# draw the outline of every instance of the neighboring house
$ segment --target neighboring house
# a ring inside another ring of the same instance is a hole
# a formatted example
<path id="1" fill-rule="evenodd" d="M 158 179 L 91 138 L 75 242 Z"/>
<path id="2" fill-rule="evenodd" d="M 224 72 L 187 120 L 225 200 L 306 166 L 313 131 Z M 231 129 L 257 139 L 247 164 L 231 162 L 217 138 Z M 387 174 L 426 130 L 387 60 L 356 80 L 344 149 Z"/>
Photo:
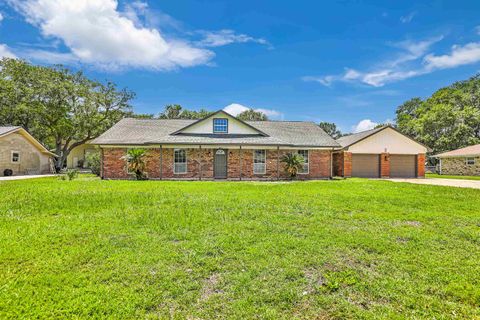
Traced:
<path id="1" fill-rule="evenodd" d="M 461 175 L 480 175 L 480 144 L 476 144 L 478 145 L 474 145 L 443 153 L 433 156 L 439 159 L 439 168 L 440 174 Z"/>
<path id="2" fill-rule="evenodd" d="M 287 178 L 281 159 L 283 155 L 292 152 L 297 153 L 304 157 L 305 163 L 298 177 L 302 179 L 324 179 L 332 176 L 332 152 L 341 146 L 313 122 L 276 121 L 242 121 L 223 111 L 218 111 L 206 118 L 199 120 L 148 120 L 125 118 L 92 142 L 100 147 L 102 157 L 101 176 L 106 179 L 125 179 L 133 176 L 127 172 L 127 164 L 123 157 L 129 148 L 144 148 L 148 150 L 146 158 L 146 173 L 150 179 L 191 179 L 274 180 Z"/>
<path id="3" fill-rule="evenodd" d="M 425 177 L 425 153 L 430 150 L 425 146 L 406 136 L 391 126 L 385 126 L 383 127 L 346 136 L 337 139 L 337 142 L 342 146 L 343 150 L 334 153 L 334 171 L 335 175 L 347 177 L 392 178 L 402 178 Z"/>
<path id="4" fill-rule="evenodd" d="M 96 146 L 91 144 L 91 139 L 84 144 L 78 146 L 72 149 L 70 153 L 68 154 L 66 164 L 67 169 L 84 168 L 88 168 L 88 164 L 85 159 L 89 153 L 99 152 Z"/>
<path id="5" fill-rule="evenodd" d="M 7 127 L 0 127 L 0 176 L 3 176 L 6 169 L 11 169 L 14 175 L 19 175 L 38 174 L 53 173 L 53 164 L 52 159 L 55 155 L 46 149 L 42 144 L 29 134 L 26 130 L 21 127 L 15 126 L 9 126 Z"/>

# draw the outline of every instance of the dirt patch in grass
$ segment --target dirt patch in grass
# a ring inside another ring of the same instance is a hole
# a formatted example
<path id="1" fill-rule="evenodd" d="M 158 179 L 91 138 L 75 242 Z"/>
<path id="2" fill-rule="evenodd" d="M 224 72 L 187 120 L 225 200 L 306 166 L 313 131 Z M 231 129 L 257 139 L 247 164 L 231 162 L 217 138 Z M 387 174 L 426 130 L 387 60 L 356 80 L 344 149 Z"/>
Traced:
<path id="1" fill-rule="evenodd" d="M 220 281 L 221 283 L 221 278 L 220 274 L 216 273 L 214 273 L 204 280 L 203 286 L 201 290 L 200 301 L 205 301 L 209 299 L 212 296 L 216 294 L 223 294 L 223 290 L 219 289 Z"/>

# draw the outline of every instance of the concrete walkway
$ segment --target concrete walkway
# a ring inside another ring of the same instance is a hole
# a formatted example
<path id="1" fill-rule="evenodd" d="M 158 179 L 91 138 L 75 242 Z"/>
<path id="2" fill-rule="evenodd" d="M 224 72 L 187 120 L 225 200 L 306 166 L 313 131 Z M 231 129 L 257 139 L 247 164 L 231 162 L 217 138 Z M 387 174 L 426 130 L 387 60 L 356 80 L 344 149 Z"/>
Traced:
<path id="1" fill-rule="evenodd" d="M 480 189 L 480 181 L 474 180 L 449 179 L 436 178 L 422 179 L 402 179 L 396 178 L 389 180 L 396 182 L 402 182 L 418 184 L 434 185 L 445 186 Z"/>
<path id="2" fill-rule="evenodd" d="M 39 178 L 49 177 L 53 177 L 56 175 L 52 174 L 47 174 L 43 175 L 22 175 L 16 176 L 0 177 L 0 182 L 2 181 L 21 180 Z"/>

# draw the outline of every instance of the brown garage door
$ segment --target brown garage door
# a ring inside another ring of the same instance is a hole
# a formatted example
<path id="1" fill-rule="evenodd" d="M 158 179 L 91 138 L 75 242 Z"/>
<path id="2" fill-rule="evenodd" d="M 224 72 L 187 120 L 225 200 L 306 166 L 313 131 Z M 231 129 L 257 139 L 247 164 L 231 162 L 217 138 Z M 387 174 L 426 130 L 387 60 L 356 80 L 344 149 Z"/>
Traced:
<path id="1" fill-rule="evenodd" d="M 411 178 L 416 177 L 416 155 L 390 155 L 390 177 L 397 178 Z"/>
<path id="2" fill-rule="evenodd" d="M 352 154 L 352 177 L 379 178 L 379 171 L 380 167 L 379 162 L 379 154 Z"/>

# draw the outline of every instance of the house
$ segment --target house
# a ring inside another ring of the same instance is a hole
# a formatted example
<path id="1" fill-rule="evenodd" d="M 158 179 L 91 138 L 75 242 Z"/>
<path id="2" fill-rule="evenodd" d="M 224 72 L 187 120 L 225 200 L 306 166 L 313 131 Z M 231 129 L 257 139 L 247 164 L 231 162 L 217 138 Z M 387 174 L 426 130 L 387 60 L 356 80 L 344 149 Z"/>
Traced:
<path id="1" fill-rule="evenodd" d="M 88 164 L 86 160 L 88 154 L 98 152 L 97 147 L 91 144 L 92 139 L 85 143 L 75 147 L 70 152 L 67 157 L 66 162 L 66 169 L 84 168 L 88 168 Z"/>
<path id="2" fill-rule="evenodd" d="M 341 146 L 313 122 L 277 121 L 243 121 L 221 110 L 201 120 L 151 120 L 127 118 L 122 120 L 92 142 L 100 147 L 102 161 L 101 176 L 106 179 L 126 179 L 132 176 L 127 170 L 127 164 L 123 157 L 129 148 L 143 148 L 147 150 L 146 163 L 146 174 L 151 179 L 189 179 L 274 180 L 287 178 L 281 160 L 283 155 L 293 152 L 300 154 L 306 161 L 299 175 L 299 179 L 323 179 L 332 177 L 332 153 Z"/>
<path id="3" fill-rule="evenodd" d="M 338 176 L 349 177 L 390 178 L 402 178 L 425 177 L 425 153 L 430 150 L 425 146 L 403 134 L 390 125 L 338 138 L 337 141 L 343 149 L 334 153 L 334 174 Z"/>
<path id="4" fill-rule="evenodd" d="M 439 168 L 440 174 L 463 175 L 480 175 L 480 144 L 476 144 L 478 145 L 474 145 L 450 151 L 439 154 L 432 156 L 439 159 Z"/>
<path id="5" fill-rule="evenodd" d="M 19 175 L 38 174 L 53 173 L 53 163 L 52 158 L 56 156 L 45 148 L 42 144 L 21 127 L 15 126 L 2 126 L 0 129 L 0 176 L 7 175 L 10 170 L 13 175 Z"/>

